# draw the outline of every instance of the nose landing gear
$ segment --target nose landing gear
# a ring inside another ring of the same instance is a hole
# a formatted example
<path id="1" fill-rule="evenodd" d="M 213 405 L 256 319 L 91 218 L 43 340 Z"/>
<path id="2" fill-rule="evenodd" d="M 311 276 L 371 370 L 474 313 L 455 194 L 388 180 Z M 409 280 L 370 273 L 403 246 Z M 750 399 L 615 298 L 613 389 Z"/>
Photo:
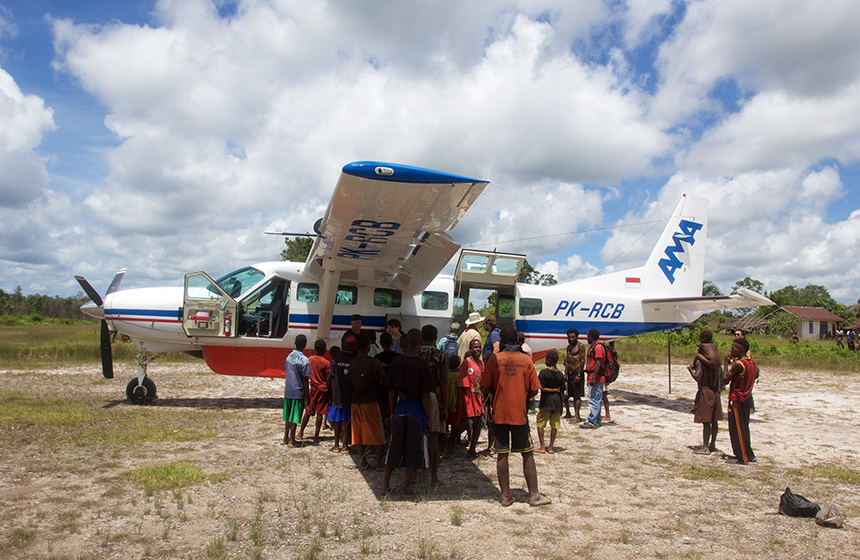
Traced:
<path id="1" fill-rule="evenodd" d="M 157 389 L 155 384 L 147 375 L 146 371 L 148 364 L 161 355 L 160 353 L 150 358 L 147 352 L 139 353 L 135 358 L 138 368 L 138 376 L 132 379 L 128 384 L 126 388 L 126 395 L 130 402 L 134 404 L 149 404 L 157 398 Z"/>

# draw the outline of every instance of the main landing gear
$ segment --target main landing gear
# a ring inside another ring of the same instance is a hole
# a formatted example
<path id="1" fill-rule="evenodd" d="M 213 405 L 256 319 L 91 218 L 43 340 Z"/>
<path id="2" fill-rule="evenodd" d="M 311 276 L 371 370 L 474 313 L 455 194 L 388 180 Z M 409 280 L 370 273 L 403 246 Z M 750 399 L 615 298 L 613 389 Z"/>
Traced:
<path id="1" fill-rule="evenodd" d="M 126 388 L 126 396 L 132 404 L 149 404 L 157 398 L 157 389 L 155 383 L 146 374 L 147 365 L 162 354 L 157 354 L 151 358 L 147 352 L 143 352 L 138 354 L 135 358 L 138 368 L 138 376 L 132 379 L 128 384 Z"/>

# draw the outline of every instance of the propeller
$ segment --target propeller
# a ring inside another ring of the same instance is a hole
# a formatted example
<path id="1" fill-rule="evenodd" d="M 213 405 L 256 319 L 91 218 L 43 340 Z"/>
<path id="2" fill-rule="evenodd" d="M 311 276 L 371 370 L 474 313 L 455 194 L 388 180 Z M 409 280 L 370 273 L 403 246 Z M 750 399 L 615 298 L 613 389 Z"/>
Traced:
<path id="1" fill-rule="evenodd" d="M 85 313 L 101 320 L 100 346 L 103 375 L 106 379 L 110 379 L 114 378 L 113 369 L 111 343 L 111 333 L 104 315 L 104 300 L 84 277 L 75 275 L 75 278 L 94 305 L 86 304 L 80 309 Z M 104 297 L 117 291 L 127 269 L 121 269 L 117 273 L 107 290 Z"/>

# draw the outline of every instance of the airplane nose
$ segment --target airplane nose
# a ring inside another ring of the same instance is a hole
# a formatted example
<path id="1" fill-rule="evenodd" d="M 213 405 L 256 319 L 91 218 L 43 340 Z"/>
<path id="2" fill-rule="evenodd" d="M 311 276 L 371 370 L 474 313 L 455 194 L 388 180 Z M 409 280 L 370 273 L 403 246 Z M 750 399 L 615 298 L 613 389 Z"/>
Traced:
<path id="1" fill-rule="evenodd" d="M 104 319 L 104 307 L 96 304 L 91 301 L 85 304 L 80 308 L 82 312 L 94 318 L 102 320 Z"/>

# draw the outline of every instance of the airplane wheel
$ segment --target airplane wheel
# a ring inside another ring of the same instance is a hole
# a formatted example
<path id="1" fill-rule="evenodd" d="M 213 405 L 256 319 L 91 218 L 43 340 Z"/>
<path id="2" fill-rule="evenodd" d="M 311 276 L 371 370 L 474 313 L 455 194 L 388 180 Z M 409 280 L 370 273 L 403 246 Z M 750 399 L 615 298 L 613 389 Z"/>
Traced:
<path id="1" fill-rule="evenodd" d="M 153 401 L 156 397 L 156 384 L 148 377 L 144 378 L 142 386 L 138 384 L 138 378 L 134 377 L 128 384 L 126 388 L 126 394 L 128 399 L 134 404 L 145 404 Z"/>

